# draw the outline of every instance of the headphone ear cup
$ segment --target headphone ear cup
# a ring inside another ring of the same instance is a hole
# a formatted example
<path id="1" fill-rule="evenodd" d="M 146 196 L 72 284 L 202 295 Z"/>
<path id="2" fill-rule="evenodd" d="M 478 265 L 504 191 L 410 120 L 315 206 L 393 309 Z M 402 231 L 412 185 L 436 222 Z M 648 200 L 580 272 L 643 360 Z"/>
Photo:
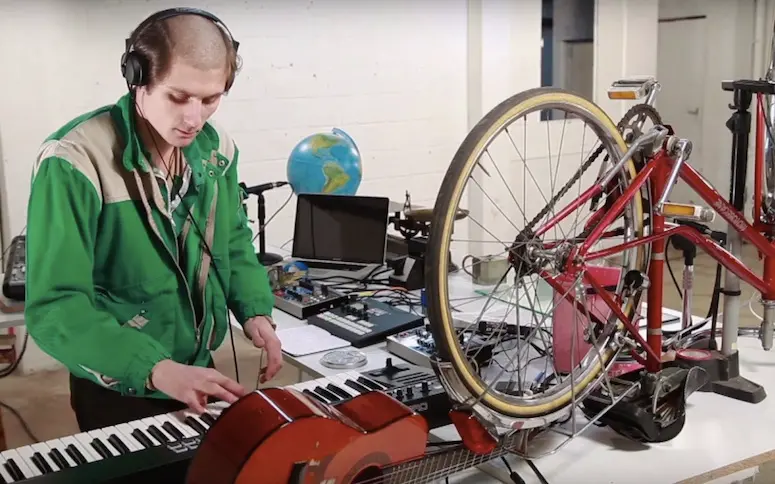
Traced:
<path id="1" fill-rule="evenodd" d="M 140 86 L 146 84 L 147 68 L 147 63 L 143 61 L 140 55 L 134 52 L 125 54 L 122 65 L 122 73 L 127 83 L 131 86 Z"/>

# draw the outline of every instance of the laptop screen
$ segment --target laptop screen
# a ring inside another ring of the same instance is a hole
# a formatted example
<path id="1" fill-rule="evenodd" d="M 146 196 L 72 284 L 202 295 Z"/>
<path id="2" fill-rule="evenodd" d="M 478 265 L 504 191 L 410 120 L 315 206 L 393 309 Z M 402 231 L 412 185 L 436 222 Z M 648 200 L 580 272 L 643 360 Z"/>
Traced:
<path id="1" fill-rule="evenodd" d="M 299 194 L 297 200 L 292 257 L 300 259 L 366 264 L 384 264 L 389 212 L 389 199 L 385 197 L 356 196 L 314 194 Z"/>

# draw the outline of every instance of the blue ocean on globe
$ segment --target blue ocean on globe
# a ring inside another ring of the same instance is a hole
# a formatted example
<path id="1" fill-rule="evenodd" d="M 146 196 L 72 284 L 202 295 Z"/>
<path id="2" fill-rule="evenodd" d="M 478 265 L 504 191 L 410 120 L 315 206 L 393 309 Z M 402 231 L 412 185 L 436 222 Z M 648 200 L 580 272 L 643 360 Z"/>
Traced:
<path id="1" fill-rule="evenodd" d="M 295 193 L 317 193 L 343 195 L 355 195 L 362 180 L 362 160 L 358 149 L 352 138 L 342 130 L 334 128 L 331 133 L 319 133 L 308 136 L 299 142 L 294 148 L 289 157 L 287 165 L 287 179 Z"/>

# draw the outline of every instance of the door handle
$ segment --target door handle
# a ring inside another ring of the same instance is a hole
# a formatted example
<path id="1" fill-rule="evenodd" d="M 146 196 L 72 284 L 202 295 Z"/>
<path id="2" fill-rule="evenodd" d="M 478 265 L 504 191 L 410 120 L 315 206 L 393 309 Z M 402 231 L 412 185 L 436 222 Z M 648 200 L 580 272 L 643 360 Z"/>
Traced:
<path id="1" fill-rule="evenodd" d="M 687 113 L 691 115 L 698 115 L 699 113 L 699 108 L 696 108 L 692 110 L 688 110 Z"/>

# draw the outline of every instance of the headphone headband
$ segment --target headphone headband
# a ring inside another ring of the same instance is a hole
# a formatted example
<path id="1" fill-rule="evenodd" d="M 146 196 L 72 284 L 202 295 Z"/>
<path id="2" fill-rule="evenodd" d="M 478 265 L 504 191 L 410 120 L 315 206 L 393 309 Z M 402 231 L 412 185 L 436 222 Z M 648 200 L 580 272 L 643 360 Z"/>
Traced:
<path id="1" fill-rule="evenodd" d="M 141 55 L 133 50 L 134 44 L 141 33 L 153 23 L 162 21 L 180 15 L 197 15 L 210 20 L 222 29 L 228 36 L 235 51 L 238 52 L 239 44 L 223 21 L 213 14 L 197 8 L 183 7 L 176 7 L 159 11 L 151 15 L 141 22 L 132 33 L 125 41 L 125 50 L 121 58 L 121 71 L 123 76 L 130 86 L 142 85 L 148 83 L 147 74 L 147 60 L 143 59 Z"/>

